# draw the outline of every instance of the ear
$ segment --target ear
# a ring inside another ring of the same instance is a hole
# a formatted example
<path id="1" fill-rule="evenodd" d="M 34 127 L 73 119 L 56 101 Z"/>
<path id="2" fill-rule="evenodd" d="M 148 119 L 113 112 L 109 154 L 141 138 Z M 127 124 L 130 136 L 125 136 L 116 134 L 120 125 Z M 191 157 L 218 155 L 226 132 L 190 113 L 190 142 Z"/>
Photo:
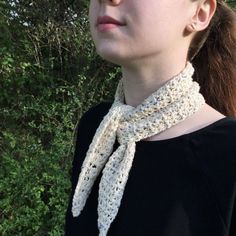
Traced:
<path id="1" fill-rule="evenodd" d="M 191 32 L 201 31 L 207 28 L 216 10 L 217 4 L 216 0 L 200 0 L 198 4 L 194 15 L 191 20 L 191 22 L 188 26 L 187 24 L 187 29 L 190 33 Z"/>

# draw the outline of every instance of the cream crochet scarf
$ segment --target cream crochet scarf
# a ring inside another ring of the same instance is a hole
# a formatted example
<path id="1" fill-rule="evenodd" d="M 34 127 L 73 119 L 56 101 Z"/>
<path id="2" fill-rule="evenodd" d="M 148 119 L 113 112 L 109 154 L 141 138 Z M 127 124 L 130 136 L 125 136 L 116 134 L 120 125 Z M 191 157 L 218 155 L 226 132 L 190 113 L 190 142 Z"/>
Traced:
<path id="1" fill-rule="evenodd" d="M 105 116 L 97 129 L 86 155 L 75 191 L 72 204 L 72 212 L 74 217 L 78 216 L 81 212 L 91 191 L 93 185 L 101 170 L 103 169 L 101 179 L 99 185 L 98 210 L 98 220 L 99 236 L 106 236 L 110 226 L 118 212 L 123 194 L 132 164 L 135 152 L 136 142 L 157 134 L 177 124 L 195 113 L 205 102 L 204 98 L 199 92 L 200 87 L 197 82 L 192 81 L 192 77 L 194 70 L 190 62 L 187 62 L 185 69 L 179 74 L 170 80 L 159 89 L 153 93 L 138 106 L 134 107 L 124 104 L 124 96 L 122 79 L 120 80 L 116 90 L 115 99 L 107 115 Z M 120 145 L 113 153 L 113 148 L 116 138 Z"/>

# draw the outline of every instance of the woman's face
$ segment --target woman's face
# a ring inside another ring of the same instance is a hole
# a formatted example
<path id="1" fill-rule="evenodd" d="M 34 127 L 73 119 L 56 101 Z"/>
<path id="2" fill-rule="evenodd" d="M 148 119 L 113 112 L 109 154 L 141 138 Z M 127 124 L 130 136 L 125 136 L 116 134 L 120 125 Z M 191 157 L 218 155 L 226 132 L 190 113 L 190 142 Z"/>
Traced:
<path id="1" fill-rule="evenodd" d="M 105 59 L 114 63 L 121 65 L 133 62 L 140 59 L 144 59 L 150 57 L 170 55 L 172 53 L 177 49 L 188 48 L 190 39 L 186 39 L 185 31 L 188 23 L 189 25 L 194 9 L 194 3 L 189 0 L 112 0 L 90 0 L 89 19 L 90 17 L 90 29 L 98 54 Z M 120 24 L 116 24 L 103 16 L 108 16 L 120 22 Z"/>

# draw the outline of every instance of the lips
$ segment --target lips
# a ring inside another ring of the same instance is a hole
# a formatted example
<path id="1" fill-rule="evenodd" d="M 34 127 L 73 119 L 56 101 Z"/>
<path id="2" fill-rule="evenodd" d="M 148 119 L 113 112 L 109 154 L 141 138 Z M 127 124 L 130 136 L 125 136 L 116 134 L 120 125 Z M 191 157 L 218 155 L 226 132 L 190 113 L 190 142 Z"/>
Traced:
<path id="1" fill-rule="evenodd" d="M 110 24 L 121 25 L 119 26 L 125 25 L 125 24 L 109 16 L 101 16 L 99 17 L 98 17 L 97 21 L 97 25 L 102 24 Z"/>
<path id="2" fill-rule="evenodd" d="M 113 28 L 117 28 L 118 27 L 123 26 L 126 24 L 124 23 L 119 21 L 109 16 L 105 16 L 107 15 L 98 17 L 96 26 L 97 26 L 99 31 L 105 31 L 109 30 Z"/>

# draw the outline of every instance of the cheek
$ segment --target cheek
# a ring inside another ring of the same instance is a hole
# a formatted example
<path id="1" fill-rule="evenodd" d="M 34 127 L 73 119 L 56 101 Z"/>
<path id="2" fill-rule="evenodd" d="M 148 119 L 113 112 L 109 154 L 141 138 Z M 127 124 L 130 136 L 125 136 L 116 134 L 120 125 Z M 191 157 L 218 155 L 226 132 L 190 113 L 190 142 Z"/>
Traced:
<path id="1" fill-rule="evenodd" d="M 172 16 L 174 15 L 166 14 L 166 11 L 163 11 L 156 15 L 152 11 L 151 14 L 145 16 L 140 22 L 140 26 L 137 30 L 137 34 L 144 40 L 148 43 L 153 46 L 157 45 L 161 46 L 165 46 L 167 44 L 171 42 L 179 39 L 182 35 L 183 28 L 183 24 L 180 19 L 173 20 L 176 18 Z"/>
<path id="2" fill-rule="evenodd" d="M 95 25 L 97 17 L 97 11 L 99 11 L 95 9 L 97 8 L 95 3 L 93 2 L 95 1 L 91 1 L 90 3 L 89 12 L 89 20 L 90 32 L 92 36 L 93 40 L 94 39 L 95 29 Z"/>
<path id="3" fill-rule="evenodd" d="M 95 22 L 95 20 L 97 16 L 99 8 L 98 4 L 97 2 L 99 1 L 92 0 L 91 2 L 90 0 L 89 11 L 89 18 L 90 24 L 94 24 Z"/>

